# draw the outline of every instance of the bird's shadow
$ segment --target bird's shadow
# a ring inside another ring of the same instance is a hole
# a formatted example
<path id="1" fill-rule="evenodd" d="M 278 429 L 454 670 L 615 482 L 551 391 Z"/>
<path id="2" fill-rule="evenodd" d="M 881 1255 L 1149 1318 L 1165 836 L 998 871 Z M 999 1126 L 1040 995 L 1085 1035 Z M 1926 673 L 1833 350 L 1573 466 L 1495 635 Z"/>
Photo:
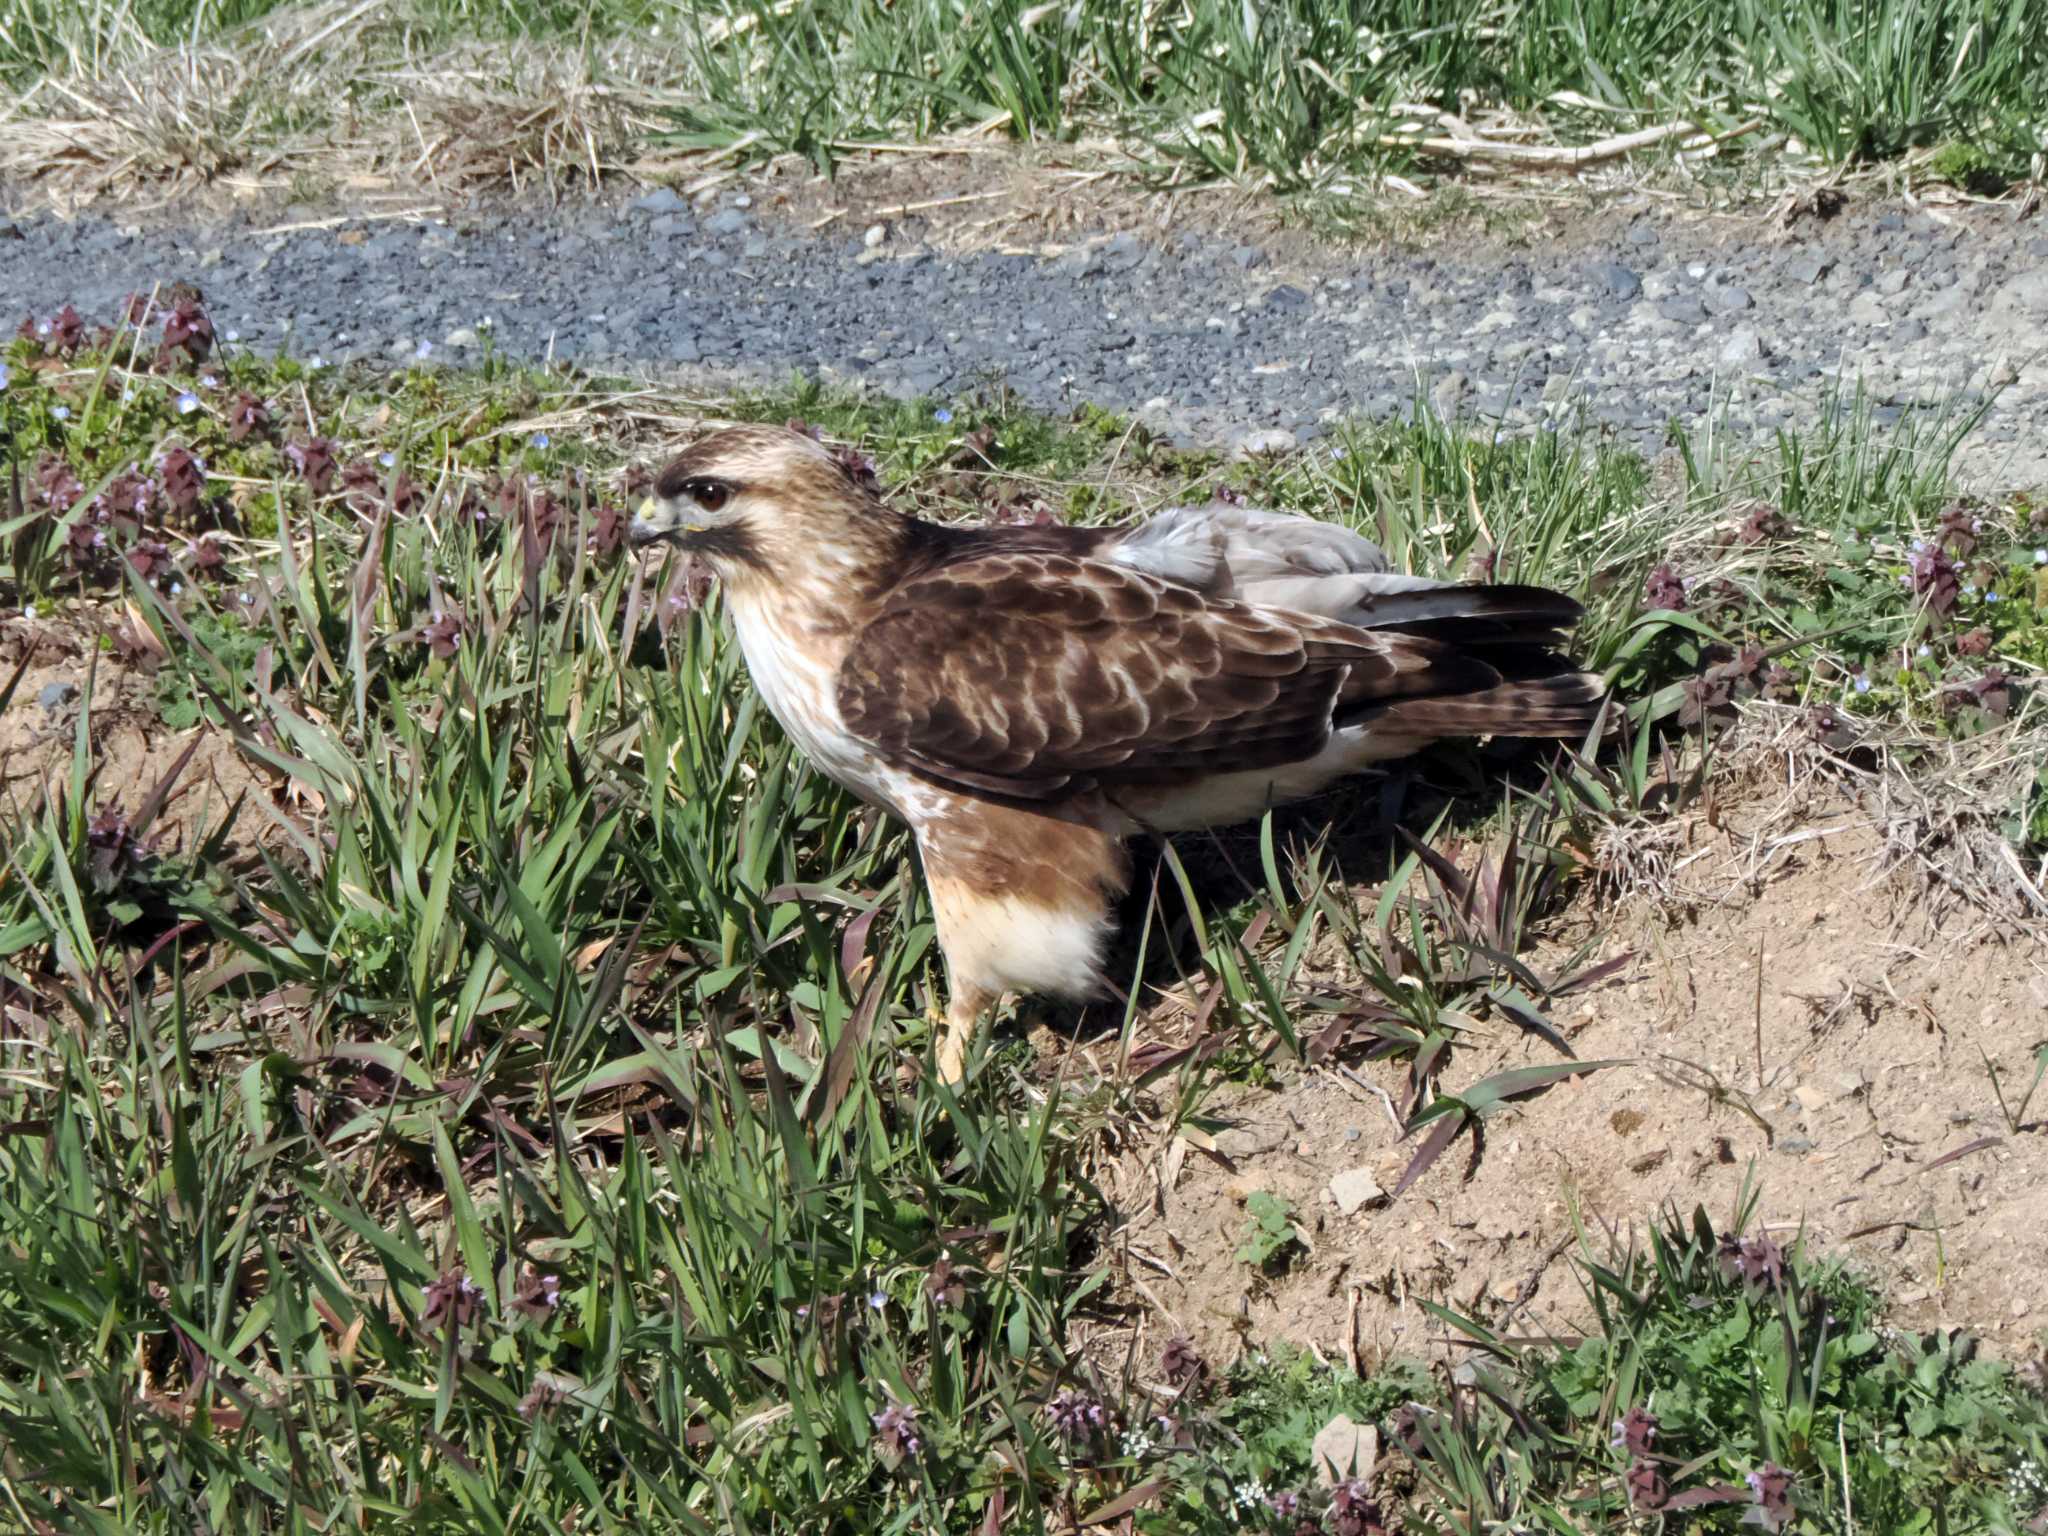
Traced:
<path id="1" fill-rule="evenodd" d="M 1273 811 L 1273 844 L 1283 871 L 1289 866 L 1287 851 L 1321 844 L 1323 866 L 1337 881 L 1370 886 L 1386 879 L 1406 852 L 1398 832 L 1421 837 L 1448 812 L 1445 829 L 1460 833 L 1478 828 L 1495 817 L 1506 789 L 1540 790 L 1557 749 L 1549 742 L 1498 741 L 1485 747 L 1437 748 L 1349 780 L 1326 794 Z M 1167 838 L 1149 837 L 1133 842 L 1131 885 L 1115 911 L 1117 930 L 1105 959 L 1104 973 L 1123 995 L 1077 1005 L 1030 999 L 1023 1010 L 1072 1043 L 1093 1044 L 1118 1035 L 1125 1025 L 1130 990 L 1136 989 L 1140 1015 L 1160 992 L 1205 975 L 1205 964 L 1181 888 L 1166 859 Z M 1197 907 L 1213 925 L 1213 915 L 1269 900 L 1258 821 L 1210 831 L 1177 834 L 1170 840 Z"/>

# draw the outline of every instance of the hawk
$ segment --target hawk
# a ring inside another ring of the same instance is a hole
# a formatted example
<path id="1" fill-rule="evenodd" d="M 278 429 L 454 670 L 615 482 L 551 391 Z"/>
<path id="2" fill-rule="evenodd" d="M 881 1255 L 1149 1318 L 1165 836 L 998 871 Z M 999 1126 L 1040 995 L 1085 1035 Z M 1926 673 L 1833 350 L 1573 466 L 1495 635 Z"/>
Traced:
<path id="1" fill-rule="evenodd" d="M 863 468 L 794 429 L 742 425 L 707 435 L 664 469 L 629 530 L 635 548 L 671 543 L 704 559 L 716 574 L 755 688 L 787 734 L 822 773 L 910 826 L 929 890 L 950 991 L 936 1060 L 942 1080 L 958 1081 L 976 1021 L 1010 992 L 1080 1000 L 1103 994 L 1114 903 L 1128 888 L 1130 837 L 1237 823 L 1447 736 L 1580 737 L 1601 709 L 1603 683 L 1566 662 L 1560 647 L 1583 611 L 1570 597 L 1534 586 L 1445 583 L 1391 572 L 1380 548 L 1348 530 L 1304 517 L 1228 506 L 1174 509 L 1132 526 L 965 527 L 936 524 L 888 508 Z"/>

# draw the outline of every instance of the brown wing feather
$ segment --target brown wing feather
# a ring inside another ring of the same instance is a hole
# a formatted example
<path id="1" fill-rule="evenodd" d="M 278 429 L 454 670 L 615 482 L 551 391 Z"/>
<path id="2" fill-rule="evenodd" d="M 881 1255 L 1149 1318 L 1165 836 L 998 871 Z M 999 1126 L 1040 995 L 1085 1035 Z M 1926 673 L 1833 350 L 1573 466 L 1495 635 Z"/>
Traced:
<path id="1" fill-rule="evenodd" d="M 899 585 L 855 640 L 838 676 L 838 704 L 844 726 L 893 763 L 937 782 L 983 793 L 1028 800 L 1055 798 L 1085 784 L 1127 781 L 1165 772 L 1267 768 L 1313 756 L 1328 741 L 1334 711 L 1415 695 L 1480 690 L 1501 681 L 1494 669 L 1439 643 L 1410 636 L 1372 634 L 1328 621 L 1257 610 L 1097 561 L 1034 551 L 955 560 Z"/>

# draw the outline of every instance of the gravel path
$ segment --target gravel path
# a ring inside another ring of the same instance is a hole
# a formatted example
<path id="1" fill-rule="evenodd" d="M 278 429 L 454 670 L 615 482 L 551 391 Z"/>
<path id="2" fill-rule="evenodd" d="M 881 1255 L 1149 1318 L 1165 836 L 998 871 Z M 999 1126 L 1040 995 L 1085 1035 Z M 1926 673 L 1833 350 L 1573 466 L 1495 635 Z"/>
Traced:
<path id="1" fill-rule="evenodd" d="M 741 197 L 699 208 L 663 190 L 621 205 L 535 213 L 484 212 L 417 224 L 372 221 L 281 232 L 250 222 L 142 230 L 104 217 L 0 219 L 0 312 L 48 311 L 66 300 L 99 318 L 135 286 L 182 277 L 201 284 L 223 329 L 329 358 L 473 357 L 486 316 L 500 352 L 721 376 L 819 370 L 893 392 L 947 395 L 997 376 L 1034 404 L 1059 410 L 1080 400 L 1139 413 L 1171 435 L 1215 441 L 1306 439 L 1340 413 L 1395 414 L 1426 389 L 1441 408 L 1528 430 L 1580 408 L 1628 439 L 1654 446 L 1669 420 L 1695 421 L 1720 404 L 1741 427 L 1763 430 L 1806 415 L 1834 379 L 1862 380 L 1886 416 L 1935 400 L 1991 401 L 1969 461 L 1983 477 L 2031 485 L 2048 473 L 2048 231 L 1998 215 L 1946 223 L 1916 210 L 1862 210 L 1790 230 L 1609 216 L 1577 234 L 1519 251 L 1457 241 L 1434 253 L 1284 255 L 1198 233 L 1105 233 L 1054 252 L 938 251 L 917 222 L 826 238 L 774 223 Z"/>

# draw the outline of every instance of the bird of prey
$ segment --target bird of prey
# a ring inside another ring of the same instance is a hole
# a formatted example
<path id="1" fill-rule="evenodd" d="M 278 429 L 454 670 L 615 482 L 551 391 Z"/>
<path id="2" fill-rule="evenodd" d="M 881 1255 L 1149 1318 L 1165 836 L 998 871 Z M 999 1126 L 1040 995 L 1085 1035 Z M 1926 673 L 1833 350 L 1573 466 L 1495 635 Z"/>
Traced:
<path id="1" fill-rule="evenodd" d="M 629 530 L 636 548 L 668 543 L 701 556 L 716 574 L 755 688 L 787 734 L 824 774 L 911 827 L 928 885 L 950 992 L 937 1059 L 942 1080 L 958 1081 L 976 1021 L 1010 992 L 1080 1000 L 1103 994 L 1113 906 L 1128 886 L 1131 836 L 1232 824 L 1317 792 L 1343 776 L 1450 736 L 1581 737 L 1599 712 L 1604 686 L 1559 654 L 1582 609 L 1569 597 L 1534 586 L 1445 583 L 1392 572 L 1380 548 L 1348 530 L 1304 517 L 1228 506 L 1177 509 L 1125 527 L 946 526 L 893 511 L 848 459 L 794 429 L 741 425 L 702 438 L 662 471 Z"/>

